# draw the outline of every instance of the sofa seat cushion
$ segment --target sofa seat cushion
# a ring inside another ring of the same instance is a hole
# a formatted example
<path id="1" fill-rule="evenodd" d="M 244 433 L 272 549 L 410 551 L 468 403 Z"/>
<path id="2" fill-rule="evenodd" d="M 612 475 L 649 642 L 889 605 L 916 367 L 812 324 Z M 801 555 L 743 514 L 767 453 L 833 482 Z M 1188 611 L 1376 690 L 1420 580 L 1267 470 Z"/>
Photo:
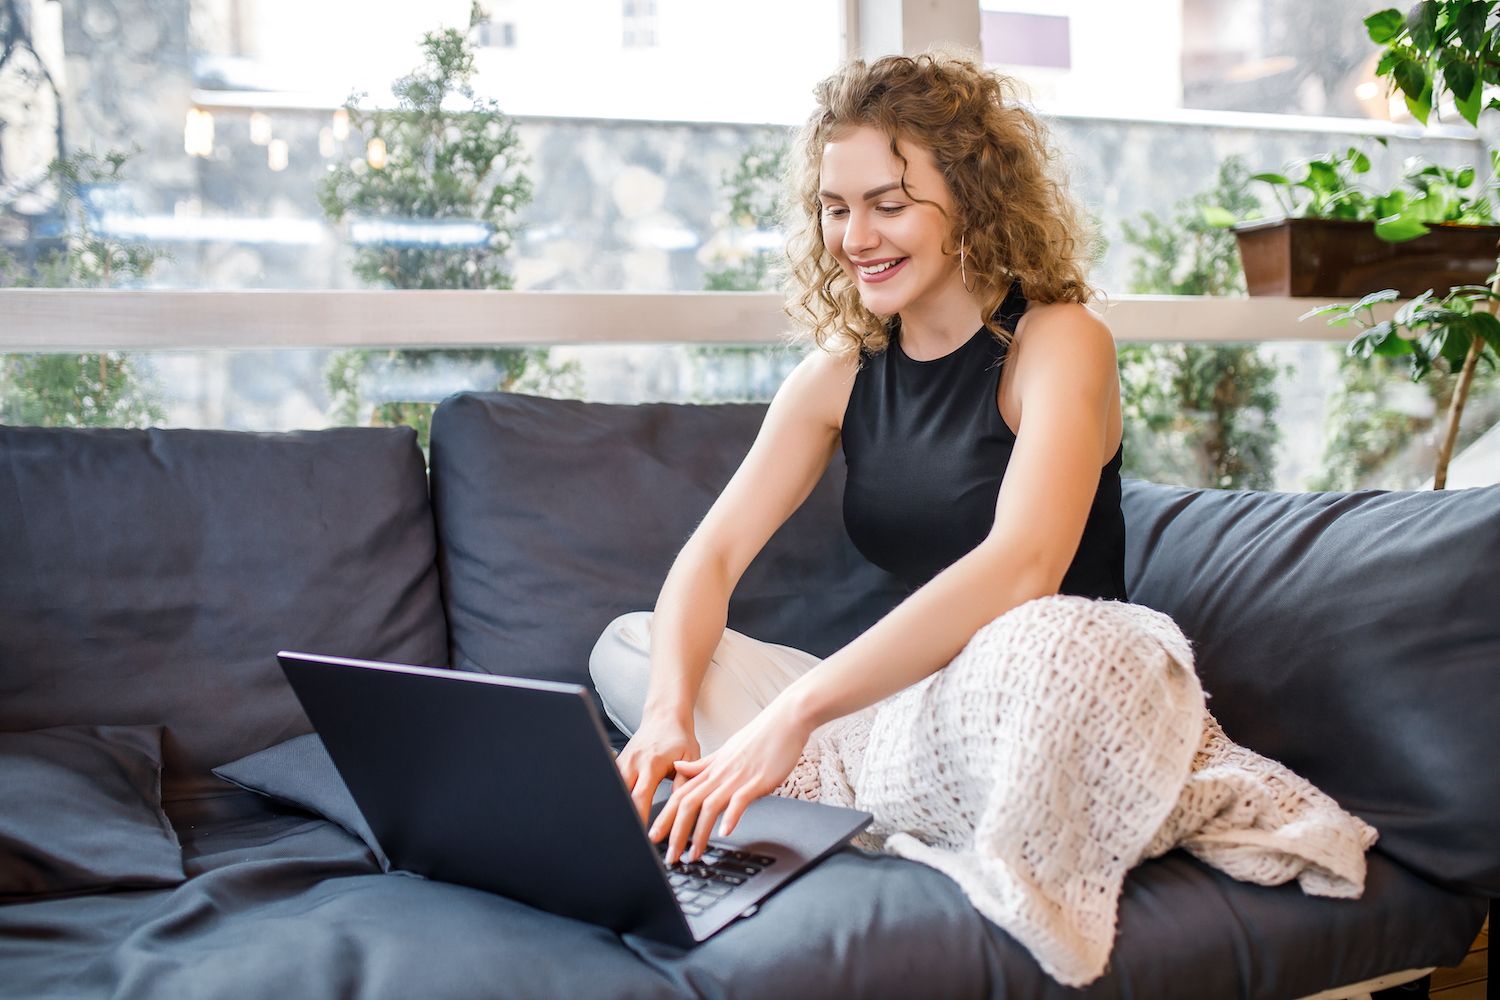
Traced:
<path id="1" fill-rule="evenodd" d="M 64 893 L 175 885 L 184 880 L 180 844 L 161 804 L 161 728 L 157 726 L 65 726 L 24 733 L 0 733 L 0 901 Z"/>
<path id="2" fill-rule="evenodd" d="M 1495 768 L 1500 698 L 1500 486 L 1452 491 L 1313 493 L 1198 490 L 1130 480 L 1124 484 L 1128 585 L 1132 600 L 1170 614 L 1195 644 L 1196 664 L 1213 711 L 1230 738 L 1291 767 L 1379 830 L 1377 849 L 1460 894 L 1500 895 L 1500 768 Z"/>
<path id="3" fill-rule="evenodd" d="M 277 434 L 190 430 L 0 428 L 0 731 L 22 731 L 61 725 L 164 724 L 164 799 L 222 793 L 228 786 L 208 773 L 210 768 L 310 729 L 274 658 L 280 648 L 446 666 L 446 633 L 438 590 L 433 528 L 421 453 L 410 428 L 352 428 Z"/>
<path id="4" fill-rule="evenodd" d="M 382 875 L 362 842 L 335 825 L 299 814 L 259 813 L 204 820 L 183 831 L 190 881 L 172 891 L 115 894 L 0 906 L 0 963 L 17 995 L 234 997 L 241 1000 L 409 998 L 695 997 L 900 998 L 919 996 L 1023 998 L 1134 997 L 1181 1000 L 1226 996 L 1283 1000 L 1401 969 L 1458 962 L 1484 918 L 1483 902 L 1448 895 L 1382 857 L 1373 856 L 1365 896 L 1357 901 L 1307 898 L 1294 886 L 1267 888 L 1233 881 L 1179 851 L 1141 865 L 1128 876 L 1122 900 L 1120 933 L 1109 972 L 1085 991 L 1064 989 L 1046 977 L 1017 942 L 974 912 L 955 883 L 934 870 L 900 859 L 844 849 L 766 901 L 757 913 L 688 952 L 539 911 L 488 893 L 401 875 Z"/>
<path id="5" fill-rule="evenodd" d="M 653 608 L 672 561 L 749 450 L 766 412 L 765 404 L 604 404 L 503 393 L 463 393 L 445 400 L 434 415 L 431 451 L 432 490 L 454 667 L 590 684 L 588 656 L 604 627 L 623 612 Z M 812 493 L 746 570 L 728 606 L 728 626 L 756 638 L 826 656 L 857 636 L 903 598 L 909 590 L 859 555 L 842 528 L 841 504 L 845 471 L 840 452 Z"/>

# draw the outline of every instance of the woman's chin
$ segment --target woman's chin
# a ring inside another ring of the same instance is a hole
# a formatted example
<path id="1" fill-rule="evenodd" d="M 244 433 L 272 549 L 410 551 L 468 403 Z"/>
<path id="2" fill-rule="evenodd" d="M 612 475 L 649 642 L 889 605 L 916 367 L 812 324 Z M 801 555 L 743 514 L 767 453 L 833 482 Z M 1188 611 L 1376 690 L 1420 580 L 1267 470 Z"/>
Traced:
<path id="1" fill-rule="evenodd" d="M 872 290 L 862 286 L 859 290 L 862 304 L 871 313 L 883 320 L 888 319 L 899 312 L 903 304 L 898 296 L 886 293 L 881 290 Z"/>

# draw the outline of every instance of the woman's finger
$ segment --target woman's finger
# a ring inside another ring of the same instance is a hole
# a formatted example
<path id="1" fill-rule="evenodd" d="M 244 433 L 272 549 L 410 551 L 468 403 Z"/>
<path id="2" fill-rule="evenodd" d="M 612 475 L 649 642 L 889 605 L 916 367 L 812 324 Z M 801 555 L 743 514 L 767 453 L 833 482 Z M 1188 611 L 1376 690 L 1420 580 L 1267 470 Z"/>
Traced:
<path id="1" fill-rule="evenodd" d="M 690 790 L 683 795 L 676 814 L 673 820 L 667 853 L 668 864 L 674 863 L 681 858 L 694 827 L 705 794 L 698 790 Z"/>
<path id="2" fill-rule="evenodd" d="M 726 807 L 720 827 L 720 837 L 726 837 L 731 834 L 751 801 L 758 797 L 746 786 L 739 789 L 732 795 Z"/>
<path id="3" fill-rule="evenodd" d="M 648 821 L 654 789 L 658 782 L 652 780 L 649 771 L 643 769 L 637 776 L 631 791 L 632 802 L 641 819 L 643 825 Z"/>
<path id="4" fill-rule="evenodd" d="M 693 835 L 688 857 L 688 861 L 697 861 L 705 851 L 715 823 L 728 796 L 722 787 L 707 796 L 699 813 Z"/>
<path id="5" fill-rule="evenodd" d="M 652 823 L 648 832 L 648 837 L 653 843 L 662 840 L 664 835 L 670 830 L 680 803 L 679 791 L 675 788 Z"/>

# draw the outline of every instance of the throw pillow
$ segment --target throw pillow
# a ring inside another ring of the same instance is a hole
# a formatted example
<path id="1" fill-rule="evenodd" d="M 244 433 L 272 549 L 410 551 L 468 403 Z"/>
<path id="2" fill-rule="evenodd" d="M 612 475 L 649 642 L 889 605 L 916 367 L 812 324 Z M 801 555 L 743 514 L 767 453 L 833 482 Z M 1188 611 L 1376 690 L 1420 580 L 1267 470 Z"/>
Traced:
<path id="1" fill-rule="evenodd" d="M 185 881 L 180 844 L 161 806 L 161 726 L 62 726 L 27 732 L 0 733 L 0 850 L 0 898 L 13 899 L 124 888 L 170 887 Z"/>

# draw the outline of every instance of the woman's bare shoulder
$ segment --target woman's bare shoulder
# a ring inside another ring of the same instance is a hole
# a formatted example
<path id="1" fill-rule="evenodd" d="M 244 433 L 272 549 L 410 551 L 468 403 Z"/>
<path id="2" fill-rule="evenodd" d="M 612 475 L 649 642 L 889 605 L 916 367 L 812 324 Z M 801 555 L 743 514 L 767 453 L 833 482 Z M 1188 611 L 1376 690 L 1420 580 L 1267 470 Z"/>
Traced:
<path id="1" fill-rule="evenodd" d="M 792 396 L 798 409 L 816 416 L 820 423 L 835 430 L 841 430 L 844 415 L 859 366 L 859 355 L 857 349 L 839 350 L 814 346 L 807 350 L 802 360 L 787 380 L 784 390 Z"/>
<path id="2" fill-rule="evenodd" d="M 1033 304 L 1027 309 L 1018 326 L 1011 345 L 1011 365 L 1017 369 L 1016 378 L 1022 379 L 1021 369 L 1059 365 L 1066 367 L 1093 363 L 1102 369 L 1115 367 L 1116 346 L 1108 324 L 1095 312 L 1083 304 L 1062 302 L 1047 304 Z M 1028 361 L 1028 355 L 1034 357 L 1036 361 Z"/>

